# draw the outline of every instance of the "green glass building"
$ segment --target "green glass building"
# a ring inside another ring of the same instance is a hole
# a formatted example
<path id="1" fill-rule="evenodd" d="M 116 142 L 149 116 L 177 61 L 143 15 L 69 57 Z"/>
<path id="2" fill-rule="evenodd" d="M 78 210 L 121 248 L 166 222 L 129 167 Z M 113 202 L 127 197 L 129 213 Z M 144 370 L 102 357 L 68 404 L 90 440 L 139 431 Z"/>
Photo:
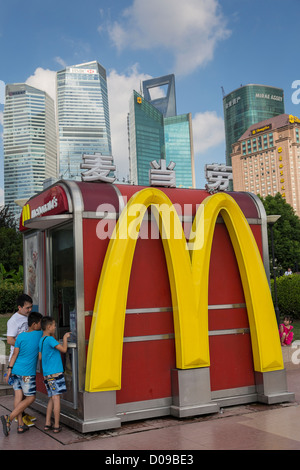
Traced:
<path id="1" fill-rule="evenodd" d="M 159 160 L 165 158 L 164 130 L 163 115 L 157 109 L 144 99 L 134 90 L 130 101 L 128 121 L 129 137 L 129 155 L 130 181 L 135 184 L 144 185 L 149 186 L 149 178 L 150 162 L 154 160 Z"/>
<path id="2" fill-rule="evenodd" d="M 172 161 L 176 163 L 175 171 L 176 177 L 176 186 L 188 188 L 195 187 L 194 161 L 193 153 L 191 113 L 169 117 L 164 117 L 163 113 L 134 90 L 130 102 L 128 120 L 129 154 L 130 181 L 134 184 L 149 186 L 149 178 L 150 162 L 154 160 L 166 159 L 167 166 Z"/>
<path id="3" fill-rule="evenodd" d="M 276 87 L 253 84 L 248 84 L 239 88 L 224 96 L 223 101 L 226 146 L 226 164 L 231 166 L 231 162 L 232 144 L 236 142 L 251 125 L 272 117 L 285 113 L 284 106 L 284 93 L 282 89 Z"/>
<path id="4" fill-rule="evenodd" d="M 165 149 L 167 165 L 172 161 L 176 163 L 175 171 L 176 173 L 176 187 L 190 188 L 195 187 L 194 156 L 192 140 L 192 120 L 191 113 L 164 118 Z"/>

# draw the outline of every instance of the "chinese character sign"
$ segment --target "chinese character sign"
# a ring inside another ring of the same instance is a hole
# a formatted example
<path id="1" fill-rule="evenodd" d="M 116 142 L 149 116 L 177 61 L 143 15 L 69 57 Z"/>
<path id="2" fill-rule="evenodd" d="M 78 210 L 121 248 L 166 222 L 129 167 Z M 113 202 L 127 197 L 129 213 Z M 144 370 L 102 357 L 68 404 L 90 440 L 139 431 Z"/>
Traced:
<path id="1" fill-rule="evenodd" d="M 116 180 L 114 176 L 109 176 L 110 172 L 114 172 L 116 170 L 116 166 L 113 163 L 113 156 L 105 156 L 100 153 L 96 153 L 92 155 L 83 154 L 83 161 L 85 162 L 80 165 L 80 169 L 87 169 L 87 171 L 81 173 L 82 181 L 90 182 L 93 181 L 99 181 L 112 183 Z"/>
<path id="2" fill-rule="evenodd" d="M 232 166 L 227 166 L 223 164 L 212 164 L 210 165 L 205 165 L 205 176 L 208 182 L 205 187 L 208 191 L 212 193 L 218 191 L 226 191 L 229 185 L 229 181 L 232 180 Z"/>
<path id="3" fill-rule="evenodd" d="M 174 169 L 176 164 L 174 162 L 170 162 L 168 166 L 166 166 L 166 160 L 162 159 L 158 162 L 154 159 L 150 164 L 151 168 L 149 174 L 150 186 L 176 187 L 176 178 Z"/>

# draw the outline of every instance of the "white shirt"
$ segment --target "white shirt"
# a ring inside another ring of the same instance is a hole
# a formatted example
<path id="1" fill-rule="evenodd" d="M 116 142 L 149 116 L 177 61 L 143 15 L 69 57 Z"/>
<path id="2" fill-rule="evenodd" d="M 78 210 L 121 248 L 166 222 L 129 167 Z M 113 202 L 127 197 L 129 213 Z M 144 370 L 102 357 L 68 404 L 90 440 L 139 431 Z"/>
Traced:
<path id="1" fill-rule="evenodd" d="M 7 336 L 17 338 L 18 335 L 23 332 L 27 331 L 28 327 L 28 317 L 23 315 L 17 312 L 8 320 L 7 325 Z M 14 351 L 14 346 L 11 345 L 10 352 L 9 361 Z"/>

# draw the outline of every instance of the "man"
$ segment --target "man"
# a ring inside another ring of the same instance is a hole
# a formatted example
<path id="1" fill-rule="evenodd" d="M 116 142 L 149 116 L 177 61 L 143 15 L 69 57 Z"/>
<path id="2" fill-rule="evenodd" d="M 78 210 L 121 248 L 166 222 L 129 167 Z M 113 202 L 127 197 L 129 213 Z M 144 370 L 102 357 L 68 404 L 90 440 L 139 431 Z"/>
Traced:
<path id="1" fill-rule="evenodd" d="M 9 362 L 13 354 L 15 342 L 19 334 L 28 330 L 28 316 L 32 310 L 33 302 L 31 297 L 26 294 L 21 294 L 17 299 L 17 303 L 18 311 L 8 320 L 7 325 L 7 342 L 11 347 L 10 349 Z M 23 419 L 24 424 L 28 426 L 33 426 L 36 419 L 37 418 L 24 414 Z"/>

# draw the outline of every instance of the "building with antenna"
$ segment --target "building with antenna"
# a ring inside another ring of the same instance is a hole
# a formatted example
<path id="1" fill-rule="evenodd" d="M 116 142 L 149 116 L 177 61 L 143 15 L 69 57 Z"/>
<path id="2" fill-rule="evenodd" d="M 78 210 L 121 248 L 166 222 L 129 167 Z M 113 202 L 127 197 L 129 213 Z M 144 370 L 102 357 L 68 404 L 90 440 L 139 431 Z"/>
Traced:
<path id="1" fill-rule="evenodd" d="M 105 69 L 96 61 L 67 67 L 57 73 L 57 116 L 59 155 L 59 178 L 81 180 L 80 164 L 82 163 L 82 154 L 89 154 L 100 153 L 104 155 L 112 155 L 109 110 L 106 74 Z"/>

